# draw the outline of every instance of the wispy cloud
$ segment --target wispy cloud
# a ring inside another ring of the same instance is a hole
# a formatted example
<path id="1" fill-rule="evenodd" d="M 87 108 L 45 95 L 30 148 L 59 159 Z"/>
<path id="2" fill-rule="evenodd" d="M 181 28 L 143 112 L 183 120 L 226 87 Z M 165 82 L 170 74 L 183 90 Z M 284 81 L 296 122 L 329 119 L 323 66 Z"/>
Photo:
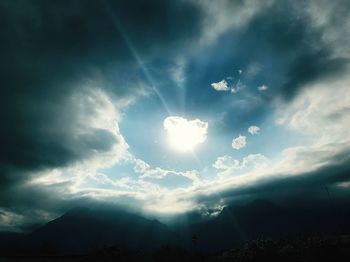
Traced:
<path id="1" fill-rule="evenodd" d="M 258 91 L 264 91 L 268 90 L 268 86 L 264 85 L 259 86 L 257 87 Z"/>

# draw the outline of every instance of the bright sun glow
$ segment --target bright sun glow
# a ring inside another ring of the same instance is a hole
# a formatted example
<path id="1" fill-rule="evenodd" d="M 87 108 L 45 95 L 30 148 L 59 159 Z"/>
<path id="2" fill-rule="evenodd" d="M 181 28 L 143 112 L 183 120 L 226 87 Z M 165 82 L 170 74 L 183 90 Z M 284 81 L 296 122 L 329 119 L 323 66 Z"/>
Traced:
<path id="1" fill-rule="evenodd" d="M 176 116 L 172 116 L 166 118 L 163 123 L 164 127 L 168 134 L 168 140 L 170 145 L 176 150 L 182 152 L 187 152 L 193 150 L 198 144 L 203 143 L 206 139 L 207 135 L 208 123 L 202 121 L 198 119 L 188 120 L 182 117 Z"/>

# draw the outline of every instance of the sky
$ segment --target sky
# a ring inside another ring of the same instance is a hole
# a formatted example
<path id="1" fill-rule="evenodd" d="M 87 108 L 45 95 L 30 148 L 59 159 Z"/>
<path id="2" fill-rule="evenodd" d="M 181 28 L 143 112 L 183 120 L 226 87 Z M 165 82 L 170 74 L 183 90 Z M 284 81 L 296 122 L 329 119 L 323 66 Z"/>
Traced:
<path id="1" fill-rule="evenodd" d="M 176 215 L 196 210 L 212 217 L 233 201 L 265 197 L 280 201 L 297 201 L 317 205 L 327 197 L 325 188 L 338 200 L 349 199 L 350 177 L 350 94 L 349 90 L 350 26 L 350 2 L 345 0 L 326 1 L 320 0 L 276 1 L 241 0 L 115 1 L 89 1 L 0 0 L 0 231 L 24 231 L 37 223 L 49 220 L 75 206 L 96 204 L 118 206 L 158 216 Z"/>

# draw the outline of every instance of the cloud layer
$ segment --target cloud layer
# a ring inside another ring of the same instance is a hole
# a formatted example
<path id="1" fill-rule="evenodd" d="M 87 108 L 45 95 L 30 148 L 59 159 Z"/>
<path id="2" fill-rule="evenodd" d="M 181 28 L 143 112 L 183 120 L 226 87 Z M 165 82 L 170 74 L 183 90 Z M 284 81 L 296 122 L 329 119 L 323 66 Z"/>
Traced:
<path id="1" fill-rule="evenodd" d="M 293 1 L 155 1 L 49 1 L 8 0 L 0 2 L 0 54 L 2 61 L 0 68 L 0 231 L 15 228 L 23 231 L 30 224 L 47 220 L 71 207 L 88 203 L 109 203 L 156 212 L 182 212 L 207 206 L 220 206 L 239 198 L 273 197 L 283 194 L 297 198 L 298 193 L 308 201 L 310 195 L 320 195 L 318 188 L 326 186 L 339 198 L 346 196 L 349 180 L 349 82 L 349 48 L 350 6 L 347 0 L 297 2 Z M 201 150 L 193 150 L 199 144 Z"/>

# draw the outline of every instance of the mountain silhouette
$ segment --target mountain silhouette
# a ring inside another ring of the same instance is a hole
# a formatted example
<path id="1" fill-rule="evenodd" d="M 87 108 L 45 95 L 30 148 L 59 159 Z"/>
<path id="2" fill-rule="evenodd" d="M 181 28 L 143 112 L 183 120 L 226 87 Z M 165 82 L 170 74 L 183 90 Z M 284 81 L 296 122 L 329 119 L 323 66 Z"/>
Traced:
<path id="1" fill-rule="evenodd" d="M 276 239 L 290 237 L 310 236 L 319 235 L 325 235 L 350 234 L 350 210 L 347 205 L 337 207 L 337 213 L 327 207 L 300 208 L 294 207 L 283 207 L 266 200 L 259 199 L 244 205 L 232 205 L 225 207 L 217 217 L 211 220 L 196 224 L 191 227 L 191 234 L 198 234 L 198 248 L 202 250 L 208 250 L 215 251 L 228 249 L 250 240 L 271 238 Z"/>
<path id="2" fill-rule="evenodd" d="M 120 246 L 132 249 L 155 250 L 166 244 L 173 244 L 179 242 L 175 233 L 173 232 L 165 225 L 156 220 L 150 220 L 131 213 L 119 210 L 93 210 L 85 208 L 74 208 L 62 216 L 51 221 L 42 227 L 27 235 L 17 242 L 10 250 L 27 254 L 37 253 L 58 254 L 84 254 L 104 247 L 113 246 Z"/>
<path id="3" fill-rule="evenodd" d="M 305 236 L 320 236 L 350 234 L 350 210 L 348 204 L 334 207 L 321 207 L 304 208 L 280 206 L 265 200 L 256 200 L 247 204 L 237 205 L 230 205 L 224 208 L 219 215 L 209 220 L 199 221 L 196 217 L 195 222 L 188 221 L 186 225 L 170 227 L 154 219 L 150 219 L 122 210 L 75 208 L 58 218 L 53 220 L 29 234 L 0 233 L 0 250 L 1 254 L 9 253 L 14 254 L 85 254 L 103 248 L 115 246 L 132 250 L 155 251 L 163 246 L 172 245 L 190 249 L 194 248 L 199 251 L 214 252 L 229 249 L 249 240 L 270 238 L 275 239 Z M 193 244 L 193 236 L 196 236 L 196 245 Z"/>

